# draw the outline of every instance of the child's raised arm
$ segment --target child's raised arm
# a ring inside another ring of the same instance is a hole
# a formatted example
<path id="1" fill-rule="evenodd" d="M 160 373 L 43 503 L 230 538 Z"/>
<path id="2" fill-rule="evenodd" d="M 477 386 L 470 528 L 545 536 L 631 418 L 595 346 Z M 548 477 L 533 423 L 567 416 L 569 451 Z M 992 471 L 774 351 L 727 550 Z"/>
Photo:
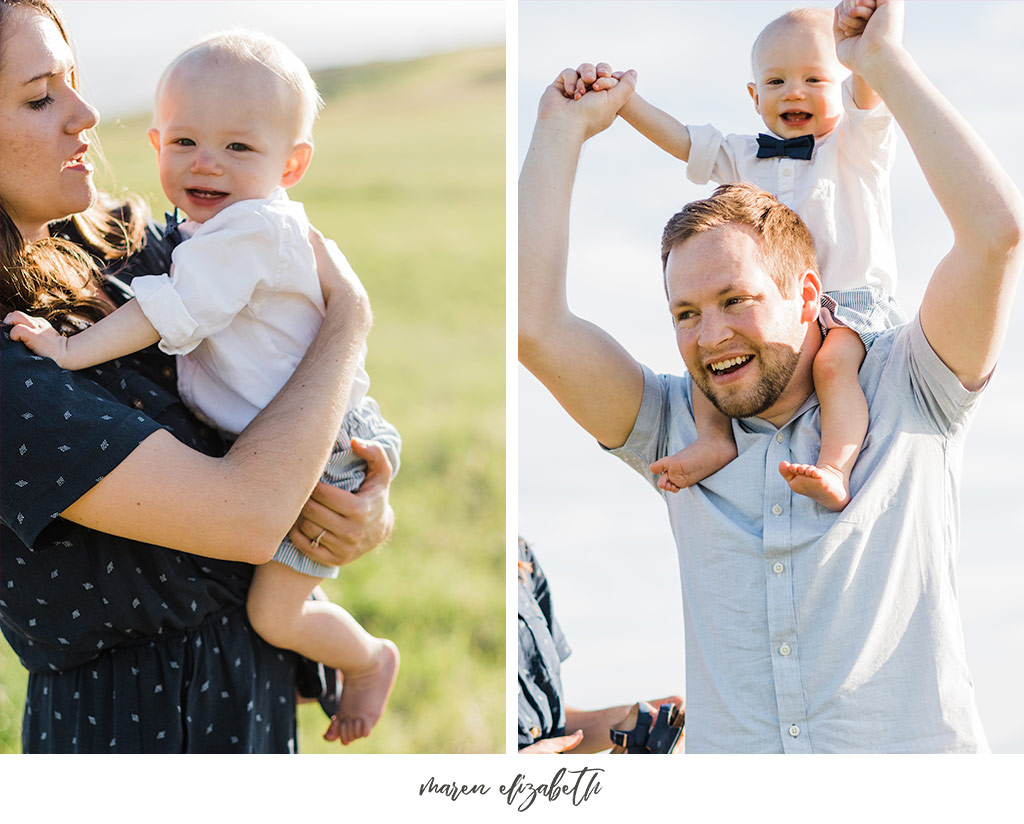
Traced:
<path id="1" fill-rule="evenodd" d="M 111 314 L 79 333 L 70 337 L 62 337 L 45 319 L 29 316 L 21 312 L 12 312 L 3 321 L 14 325 L 10 333 L 12 339 L 21 341 L 36 354 L 50 358 L 64 369 L 75 371 L 109 361 L 143 349 L 159 340 L 160 336 L 150 323 L 135 300 L 131 300 Z"/>
<path id="2" fill-rule="evenodd" d="M 638 131 L 665 151 L 684 161 L 688 161 L 691 144 L 688 128 L 672 116 L 656 107 L 634 93 L 625 106 L 619 111 L 619 115 Z"/>
<path id="3" fill-rule="evenodd" d="M 617 113 L 638 131 L 665 151 L 684 161 L 688 161 L 691 143 L 687 128 L 672 116 L 654 106 L 635 93 Z M 556 85 L 560 85 L 564 96 L 578 100 L 588 91 L 602 91 L 615 87 L 622 72 L 613 72 L 609 64 L 602 62 L 595 64 L 582 64 L 575 69 L 565 69 L 556 80 Z"/>

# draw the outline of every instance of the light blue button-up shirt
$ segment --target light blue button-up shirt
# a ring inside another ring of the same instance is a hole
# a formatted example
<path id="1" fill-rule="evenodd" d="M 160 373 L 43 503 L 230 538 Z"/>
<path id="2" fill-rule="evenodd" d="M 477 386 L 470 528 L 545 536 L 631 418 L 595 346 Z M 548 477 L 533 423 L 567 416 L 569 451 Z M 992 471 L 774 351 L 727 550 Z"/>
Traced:
<path id="1" fill-rule="evenodd" d="M 868 435 L 851 477 L 852 501 L 837 514 L 792 491 L 777 471 L 780 460 L 814 464 L 821 444 L 818 400 L 813 394 L 789 423 L 778 429 L 758 417 L 732 422 L 739 455 L 733 462 L 695 487 L 664 496 L 678 550 L 683 597 L 686 658 L 686 752 L 987 752 L 965 656 L 955 570 L 959 547 L 959 486 L 964 438 L 980 393 L 968 392 L 933 352 L 917 320 L 876 338 L 859 372 L 871 413 Z M 644 399 L 632 434 L 616 454 L 656 485 L 648 464 L 687 445 L 695 438 L 690 377 L 657 376 L 645 368 Z"/>

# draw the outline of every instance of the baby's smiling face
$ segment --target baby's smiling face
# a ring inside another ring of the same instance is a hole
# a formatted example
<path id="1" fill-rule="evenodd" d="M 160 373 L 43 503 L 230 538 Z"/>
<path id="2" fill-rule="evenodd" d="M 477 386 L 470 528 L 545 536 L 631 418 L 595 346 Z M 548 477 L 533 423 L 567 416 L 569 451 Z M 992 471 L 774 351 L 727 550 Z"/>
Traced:
<path id="1" fill-rule="evenodd" d="M 175 67 L 162 85 L 156 113 L 156 126 L 148 133 L 158 155 L 161 184 L 168 199 L 197 222 L 204 222 L 235 201 L 267 197 L 276 187 L 293 185 L 303 176 L 312 150 L 309 144 L 298 141 L 299 114 L 284 85 L 271 71 L 257 65 L 233 62 L 210 65 L 210 61 L 191 61 Z"/>
<path id="2" fill-rule="evenodd" d="M 755 81 L 747 85 L 756 108 L 766 126 L 779 137 L 788 138 L 811 134 L 817 139 L 827 136 L 837 127 L 842 111 L 841 83 L 847 73 L 837 58 L 833 33 L 814 20 L 787 21 L 764 33 L 754 48 Z"/>

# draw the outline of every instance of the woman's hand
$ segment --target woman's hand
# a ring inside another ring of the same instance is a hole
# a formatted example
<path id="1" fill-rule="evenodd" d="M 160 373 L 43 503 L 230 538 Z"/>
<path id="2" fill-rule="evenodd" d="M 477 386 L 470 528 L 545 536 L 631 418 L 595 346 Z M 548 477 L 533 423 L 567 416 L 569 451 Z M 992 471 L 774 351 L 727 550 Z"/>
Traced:
<path id="1" fill-rule="evenodd" d="M 395 517 L 388 500 L 392 468 L 383 447 L 352 438 L 351 446 L 354 452 L 366 461 L 368 467 L 366 477 L 357 491 L 353 493 L 322 483 L 318 483 L 289 536 L 298 549 L 315 561 L 332 566 L 342 566 L 356 560 L 386 540 L 393 530 Z"/>
<path id="2" fill-rule="evenodd" d="M 101 480 L 61 513 L 65 519 L 106 533 L 204 556 L 260 564 L 272 559 L 283 535 L 298 523 L 307 540 L 295 539 L 296 547 L 307 550 L 318 535 L 328 548 L 308 553 L 317 560 L 334 565 L 349 563 L 388 536 L 394 519 L 387 502 L 390 468 L 370 454 L 371 471 L 363 488 L 355 496 L 316 486 L 347 409 L 351 389 L 371 320 L 366 294 L 342 256 L 314 232 L 311 240 L 321 276 L 327 285 L 328 308 L 320 328 L 294 373 L 270 403 L 245 427 L 226 455 L 217 459 L 185 446 L 165 429 L 157 429 Z M 301 498 L 316 488 L 312 501 Z"/>
<path id="3" fill-rule="evenodd" d="M 369 317 L 370 309 L 369 298 L 365 289 L 333 241 L 328 242 L 318 230 L 310 227 L 309 240 L 314 252 L 318 276 L 325 303 L 330 304 L 332 300 L 351 301 L 356 308 L 363 309 Z"/>

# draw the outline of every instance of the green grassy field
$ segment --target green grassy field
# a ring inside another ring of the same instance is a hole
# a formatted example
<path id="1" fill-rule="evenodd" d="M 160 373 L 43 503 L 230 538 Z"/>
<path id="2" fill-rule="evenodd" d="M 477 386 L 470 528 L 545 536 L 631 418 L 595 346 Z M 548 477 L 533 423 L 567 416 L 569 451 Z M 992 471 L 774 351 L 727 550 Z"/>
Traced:
<path id="1" fill-rule="evenodd" d="M 322 73 L 316 77 L 327 104 L 316 129 L 316 152 L 307 178 L 291 191 L 323 234 L 336 240 L 368 289 L 375 312 L 368 365 L 374 397 L 404 437 L 403 466 L 391 492 L 398 523 L 391 542 L 343 571 L 326 589 L 372 633 L 393 639 L 402 651 L 402 667 L 388 710 L 370 737 L 343 749 L 319 740 L 327 721 L 315 704 L 299 709 L 302 752 L 500 752 L 504 750 L 504 648 L 505 354 L 504 49 L 496 48 Z M 158 215 L 165 207 L 143 117 L 101 127 L 101 141 L 118 186 L 143 194 Z M 5 641 L 0 648 L 0 752 L 20 752 L 20 723 L 26 675 Z"/>

